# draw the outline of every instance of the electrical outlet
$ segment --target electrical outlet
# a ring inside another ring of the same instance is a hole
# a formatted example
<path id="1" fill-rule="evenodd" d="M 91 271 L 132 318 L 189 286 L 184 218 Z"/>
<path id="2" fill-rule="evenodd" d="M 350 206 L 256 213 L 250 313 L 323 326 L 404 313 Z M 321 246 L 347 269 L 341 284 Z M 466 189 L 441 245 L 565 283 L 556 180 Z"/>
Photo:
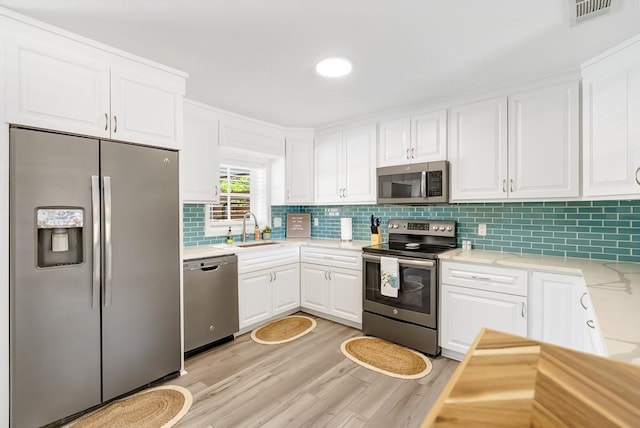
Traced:
<path id="1" fill-rule="evenodd" d="M 318 218 L 314 218 L 313 224 L 315 225 L 313 226 L 319 226 L 319 220 Z"/>
<path id="2" fill-rule="evenodd" d="M 282 227 L 282 221 L 280 217 L 275 217 L 273 220 L 273 226 L 279 228 L 277 227 Z"/>
<path id="3" fill-rule="evenodd" d="M 485 223 L 481 223 L 479 224 L 478 225 L 478 235 L 483 237 L 487 235 L 487 226 Z"/>

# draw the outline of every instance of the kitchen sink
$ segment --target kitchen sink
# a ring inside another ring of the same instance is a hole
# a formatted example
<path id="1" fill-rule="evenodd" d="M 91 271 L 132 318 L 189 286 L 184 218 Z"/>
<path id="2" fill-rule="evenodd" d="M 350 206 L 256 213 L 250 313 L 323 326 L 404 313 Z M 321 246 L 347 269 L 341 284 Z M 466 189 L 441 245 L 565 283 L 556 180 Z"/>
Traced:
<path id="1" fill-rule="evenodd" d="M 279 244 L 279 242 L 271 241 L 257 241 L 253 242 L 250 242 L 238 244 L 234 245 L 237 247 L 244 248 L 249 247 L 253 247 L 271 245 Z"/>

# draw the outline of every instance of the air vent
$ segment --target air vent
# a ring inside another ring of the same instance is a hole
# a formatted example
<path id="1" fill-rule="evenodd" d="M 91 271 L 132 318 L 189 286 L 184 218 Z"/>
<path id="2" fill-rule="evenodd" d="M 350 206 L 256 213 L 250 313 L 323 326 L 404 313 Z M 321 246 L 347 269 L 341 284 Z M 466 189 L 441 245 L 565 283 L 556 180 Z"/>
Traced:
<path id="1" fill-rule="evenodd" d="M 580 24 L 590 19 L 610 13 L 613 9 L 613 7 L 616 2 L 615 0 L 569 0 L 571 26 Z"/>

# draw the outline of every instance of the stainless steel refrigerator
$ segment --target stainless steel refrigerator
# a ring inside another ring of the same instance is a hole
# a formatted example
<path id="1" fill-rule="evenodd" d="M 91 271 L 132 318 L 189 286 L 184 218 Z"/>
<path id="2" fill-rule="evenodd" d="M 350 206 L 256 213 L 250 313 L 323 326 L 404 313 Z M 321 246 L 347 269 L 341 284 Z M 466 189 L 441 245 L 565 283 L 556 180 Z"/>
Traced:
<path id="1" fill-rule="evenodd" d="M 10 349 L 11 423 L 13 427 L 36 427 L 70 416 L 178 371 L 181 363 L 179 304 L 179 231 L 178 160 L 176 152 L 117 142 L 11 127 L 10 135 Z"/>

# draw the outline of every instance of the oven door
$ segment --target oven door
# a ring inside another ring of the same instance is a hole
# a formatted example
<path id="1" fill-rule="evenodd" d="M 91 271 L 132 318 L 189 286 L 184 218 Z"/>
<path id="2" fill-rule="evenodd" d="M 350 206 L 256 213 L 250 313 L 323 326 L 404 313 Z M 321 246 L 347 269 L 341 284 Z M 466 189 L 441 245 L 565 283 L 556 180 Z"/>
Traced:
<path id="1" fill-rule="evenodd" d="M 381 295 L 380 260 L 380 256 L 366 253 L 362 255 L 363 261 L 363 307 L 365 311 L 435 329 L 437 325 L 437 260 L 432 260 L 405 258 L 398 258 L 400 287 L 397 298 Z"/>

